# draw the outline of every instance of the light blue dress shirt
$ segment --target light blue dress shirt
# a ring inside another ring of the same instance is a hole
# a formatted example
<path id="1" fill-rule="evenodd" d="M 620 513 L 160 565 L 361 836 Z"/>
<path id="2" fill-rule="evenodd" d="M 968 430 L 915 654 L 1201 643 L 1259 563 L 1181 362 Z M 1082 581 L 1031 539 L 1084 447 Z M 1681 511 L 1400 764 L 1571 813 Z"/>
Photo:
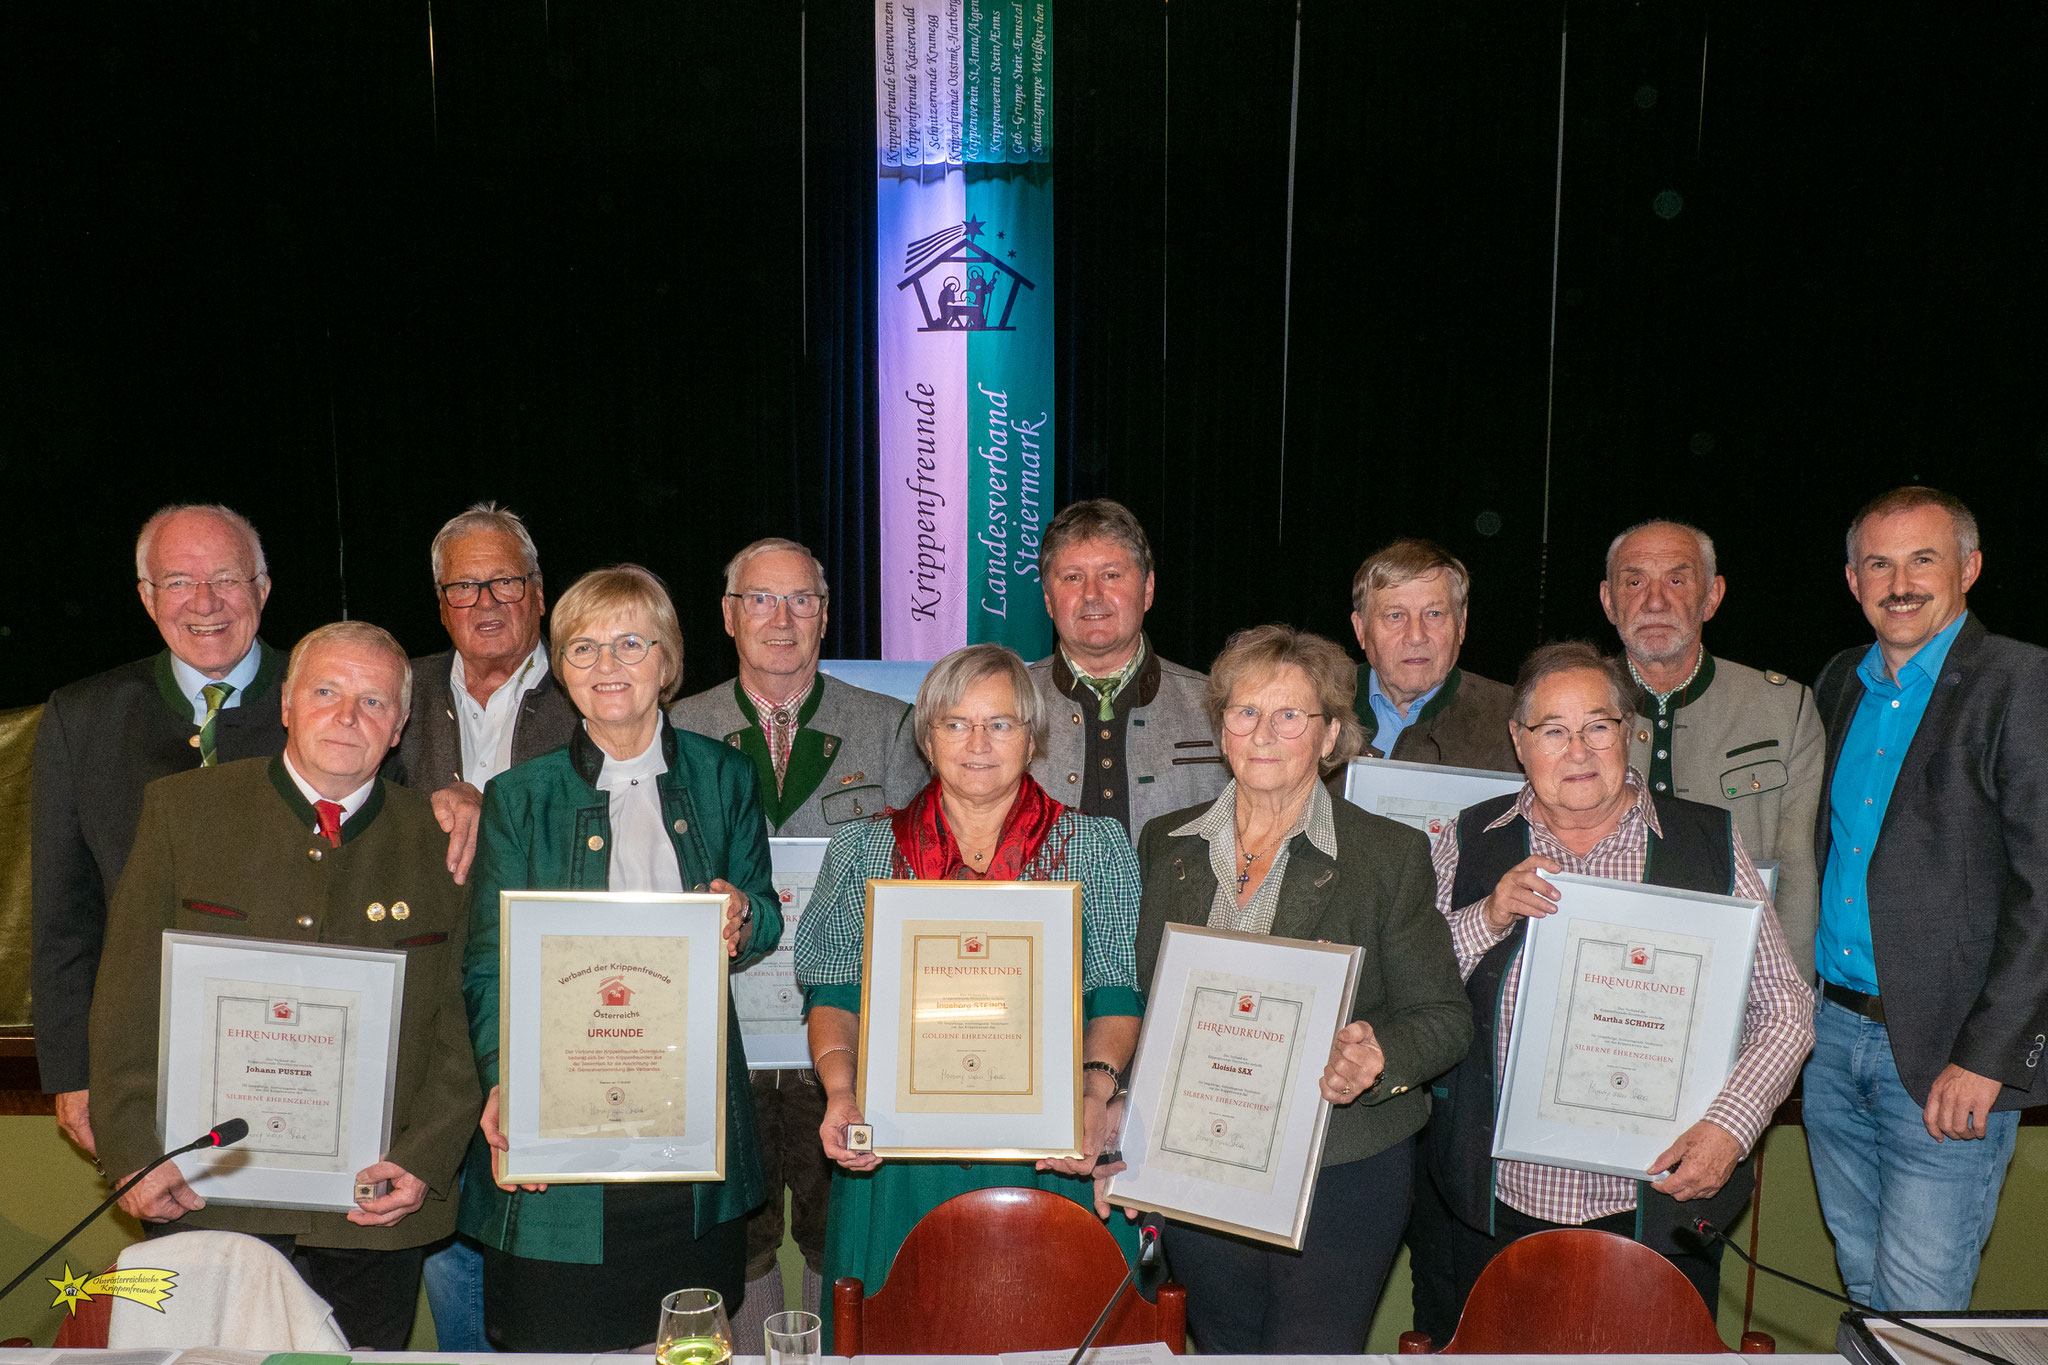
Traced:
<path id="1" fill-rule="evenodd" d="M 244 693 L 257 674 L 261 660 L 261 646 L 253 641 L 248 652 L 225 677 L 215 680 L 193 668 L 173 654 L 171 660 L 171 668 L 181 693 L 192 703 L 194 726 L 203 726 L 208 708 L 203 692 L 204 686 L 217 681 L 232 685 L 236 690 L 223 701 L 222 710 L 241 706 Z"/>
<path id="2" fill-rule="evenodd" d="M 1879 992 L 1866 895 L 1868 868 L 1904 758 L 1914 738 L 1965 613 L 1938 634 L 1900 668 L 1897 683 L 1887 677 L 1880 647 L 1874 643 L 1856 670 L 1865 689 L 1840 750 L 1830 790 L 1830 851 L 1823 878 L 1816 960 L 1823 978 L 1866 995 Z"/>
<path id="3" fill-rule="evenodd" d="M 1381 753 L 1390 756 L 1401 734 L 1421 713 L 1428 703 L 1442 688 L 1441 682 L 1418 697 L 1408 705 L 1406 717 L 1384 694 L 1376 669 L 1368 669 L 1369 685 L 1368 699 L 1378 725 L 1371 743 Z"/>

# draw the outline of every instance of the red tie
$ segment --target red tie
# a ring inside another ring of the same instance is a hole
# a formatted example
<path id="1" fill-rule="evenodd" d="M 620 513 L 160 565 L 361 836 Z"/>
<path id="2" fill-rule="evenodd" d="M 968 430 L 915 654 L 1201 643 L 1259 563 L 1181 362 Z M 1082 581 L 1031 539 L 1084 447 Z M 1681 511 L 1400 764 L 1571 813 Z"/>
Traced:
<path id="1" fill-rule="evenodd" d="M 326 838 L 332 847 L 339 847 L 341 840 L 340 836 L 342 807 L 336 801 L 320 800 L 315 803 L 318 820 L 318 833 Z"/>

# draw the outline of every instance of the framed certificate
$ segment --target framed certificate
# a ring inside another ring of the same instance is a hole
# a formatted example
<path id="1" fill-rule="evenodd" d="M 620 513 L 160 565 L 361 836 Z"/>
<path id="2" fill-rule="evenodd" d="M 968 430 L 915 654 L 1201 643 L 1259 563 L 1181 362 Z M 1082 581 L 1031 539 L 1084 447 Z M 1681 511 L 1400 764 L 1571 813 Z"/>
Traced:
<path id="1" fill-rule="evenodd" d="M 1776 859 L 1755 864 L 1766 891 L 1766 895 L 1774 902 L 1781 865 Z"/>
<path id="2" fill-rule="evenodd" d="M 803 1013 L 803 995 L 794 975 L 793 955 L 797 928 L 819 874 L 828 838 L 771 838 L 772 882 L 777 895 L 784 928 L 777 947 L 765 958 L 731 977 L 731 988 L 749 1069 L 810 1068 L 811 1062 Z"/>
<path id="3" fill-rule="evenodd" d="M 881 1156 L 992 1160 L 1079 1156 L 1081 1133 L 1081 885 L 1077 882 L 997 882 L 870 880 L 867 885 L 858 1071 L 862 1111 L 872 1131 L 873 1150 Z"/>
<path id="4" fill-rule="evenodd" d="M 1464 808 L 1490 798 L 1519 792 L 1524 780 L 1522 775 L 1381 759 L 1359 758 L 1347 765 L 1344 798 L 1368 811 L 1417 828 L 1434 840 L 1445 825 L 1453 823 Z"/>
<path id="5" fill-rule="evenodd" d="M 723 895 L 510 891 L 501 893 L 500 1000 L 500 1121 L 510 1148 L 498 1158 L 501 1178 L 508 1184 L 720 1180 L 725 1169 L 728 960 L 722 937 Z"/>
<path id="6" fill-rule="evenodd" d="M 1362 952 L 1353 947 L 1170 924 L 1165 927 L 1132 1071 L 1120 1146 L 1128 1168 L 1112 1177 L 1108 1196 L 1116 1205 L 1160 1211 L 1177 1220 L 1296 1249 L 1301 1247 L 1331 1110 L 1318 1087 L 1333 1036 L 1349 1019 Z"/>
<path id="7" fill-rule="evenodd" d="M 159 1031 L 157 1136 L 168 1149 L 233 1118 L 249 1122 L 248 1136 L 230 1148 L 189 1153 L 175 1159 L 192 1190 L 214 1203 L 338 1211 L 353 1210 L 356 1173 L 382 1159 L 389 1145 L 406 957 L 398 952 L 167 931 L 163 936 Z"/>
<path id="8" fill-rule="evenodd" d="M 1529 920 L 1492 1156 L 1639 1178 L 1680 1133 L 1701 1118 L 1731 1073 L 1739 1052 L 1751 970 L 1762 914 L 1762 902 L 1559 873 L 1549 878 L 1562 892 L 1556 914 Z"/>

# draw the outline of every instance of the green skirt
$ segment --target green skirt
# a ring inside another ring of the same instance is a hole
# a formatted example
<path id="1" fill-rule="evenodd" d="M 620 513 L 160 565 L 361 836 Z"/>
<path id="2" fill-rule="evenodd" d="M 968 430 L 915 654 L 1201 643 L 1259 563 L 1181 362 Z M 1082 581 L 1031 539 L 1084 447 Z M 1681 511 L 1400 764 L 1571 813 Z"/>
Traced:
<path id="1" fill-rule="evenodd" d="M 919 1219 L 942 1203 L 958 1195 L 987 1188 L 1033 1187 L 1059 1194 L 1093 1210 L 1093 1180 L 1036 1170 L 1029 1162 L 968 1164 L 918 1161 L 888 1161 L 872 1172 L 854 1173 L 835 1168 L 832 1179 L 824 1260 L 824 1348 L 832 1352 L 830 1305 L 832 1286 L 839 1277 L 858 1277 L 870 1297 L 882 1287 L 899 1248 Z M 1129 1221 L 1115 1209 L 1107 1223 L 1128 1262 L 1136 1261 L 1139 1225 Z"/>

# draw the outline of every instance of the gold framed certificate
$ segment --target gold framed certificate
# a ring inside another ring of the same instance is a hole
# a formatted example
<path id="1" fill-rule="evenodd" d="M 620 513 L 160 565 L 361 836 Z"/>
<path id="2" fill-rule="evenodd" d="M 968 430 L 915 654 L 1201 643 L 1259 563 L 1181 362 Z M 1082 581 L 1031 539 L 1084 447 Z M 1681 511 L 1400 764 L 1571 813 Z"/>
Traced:
<path id="1" fill-rule="evenodd" d="M 1079 1155 L 1081 1105 L 1081 886 L 1075 882 L 986 882 L 874 880 L 867 884 L 858 1075 L 862 1110 L 873 1130 L 873 1150 L 885 1157 L 1018 1160 Z"/>
<path id="2" fill-rule="evenodd" d="M 1349 1020 L 1362 952 L 1357 948 L 1168 923 L 1164 930 L 1130 1082 L 1121 1141 L 1126 1169 L 1112 1177 L 1108 1198 L 1117 1205 L 1161 1212 L 1178 1220 L 1299 1250 L 1313 1194 L 1330 1110 L 1318 1084 L 1335 1033 Z"/>
<path id="3" fill-rule="evenodd" d="M 406 957 L 402 952 L 166 931 L 163 937 L 159 1032 L 157 1136 L 168 1150 L 233 1117 L 249 1123 L 248 1136 L 230 1148 L 191 1153 L 175 1159 L 190 1187 L 212 1203 L 334 1211 L 354 1209 L 355 1173 L 381 1160 L 388 1149 Z"/>
<path id="4" fill-rule="evenodd" d="M 727 1025 L 730 1007 L 722 895 L 513 891 L 501 893 L 500 983 L 500 1119 L 510 1147 L 500 1158 L 502 1178 L 523 1183 L 720 1180 L 724 1178 Z"/>

